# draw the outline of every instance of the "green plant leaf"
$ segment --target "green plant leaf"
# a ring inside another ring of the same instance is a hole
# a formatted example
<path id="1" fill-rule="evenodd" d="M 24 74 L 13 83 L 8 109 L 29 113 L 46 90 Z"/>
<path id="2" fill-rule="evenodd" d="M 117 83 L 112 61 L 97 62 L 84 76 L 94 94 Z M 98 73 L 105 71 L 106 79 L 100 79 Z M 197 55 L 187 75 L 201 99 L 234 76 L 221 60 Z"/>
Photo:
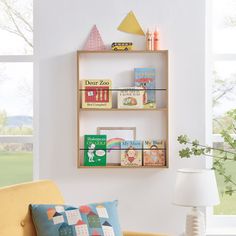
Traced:
<path id="1" fill-rule="evenodd" d="M 194 140 L 192 143 L 192 144 L 194 147 L 198 147 L 199 145 L 199 141 L 198 140 Z"/>
<path id="2" fill-rule="evenodd" d="M 180 144 L 187 144 L 187 143 L 189 140 L 187 136 L 188 135 L 180 135 L 177 139 Z"/>
<path id="3" fill-rule="evenodd" d="M 188 147 L 179 151 L 179 156 L 182 158 L 186 157 L 184 158 L 190 158 L 191 154 L 192 155 L 191 151 Z"/>

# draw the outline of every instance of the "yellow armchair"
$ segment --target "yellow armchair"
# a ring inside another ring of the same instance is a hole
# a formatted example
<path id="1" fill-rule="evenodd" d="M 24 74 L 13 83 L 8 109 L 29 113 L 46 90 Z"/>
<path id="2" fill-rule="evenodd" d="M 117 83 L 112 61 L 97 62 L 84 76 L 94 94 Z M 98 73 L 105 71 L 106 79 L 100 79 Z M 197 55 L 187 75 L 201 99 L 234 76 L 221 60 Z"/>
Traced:
<path id="1" fill-rule="evenodd" d="M 36 236 L 35 229 L 31 218 L 30 213 L 28 208 L 29 204 L 63 204 L 64 202 L 63 198 L 59 190 L 55 184 L 51 181 L 35 181 L 37 182 L 25 183 L 3 188 L 0 188 L 0 236 Z M 164 236 L 157 234 L 140 233 L 130 232 L 124 232 L 124 236 Z"/>

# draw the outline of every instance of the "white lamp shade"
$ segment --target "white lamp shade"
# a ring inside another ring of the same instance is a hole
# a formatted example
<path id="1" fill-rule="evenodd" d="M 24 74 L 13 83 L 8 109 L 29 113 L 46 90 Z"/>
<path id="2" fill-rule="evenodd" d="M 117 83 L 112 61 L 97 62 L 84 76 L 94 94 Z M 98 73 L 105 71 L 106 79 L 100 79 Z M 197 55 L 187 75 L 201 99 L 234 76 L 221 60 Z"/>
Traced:
<path id="1" fill-rule="evenodd" d="M 196 207 L 205 206 L 211 206 L 219 204 L 219 196 L 216 182 L 215 173 L 213 170 L 203 169 L 181 169 L 177 171 L 176 186 L 175 184 L 174 198 L 173 203 L 177 205 L 186 206 Z"/>

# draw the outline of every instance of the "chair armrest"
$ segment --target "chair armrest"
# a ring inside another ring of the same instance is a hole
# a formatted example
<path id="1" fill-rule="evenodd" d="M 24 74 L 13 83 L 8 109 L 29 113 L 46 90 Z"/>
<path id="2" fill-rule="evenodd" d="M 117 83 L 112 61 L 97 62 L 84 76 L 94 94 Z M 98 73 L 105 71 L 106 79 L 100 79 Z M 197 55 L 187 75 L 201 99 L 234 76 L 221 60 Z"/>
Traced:
<path id="1" fill-rule="evenodd" d="M 135 232 L 131 232 L 125 231 L 124 233 L 123 231 L 123 236 L 168 236 L 163 234 L 148 233 Z"/>

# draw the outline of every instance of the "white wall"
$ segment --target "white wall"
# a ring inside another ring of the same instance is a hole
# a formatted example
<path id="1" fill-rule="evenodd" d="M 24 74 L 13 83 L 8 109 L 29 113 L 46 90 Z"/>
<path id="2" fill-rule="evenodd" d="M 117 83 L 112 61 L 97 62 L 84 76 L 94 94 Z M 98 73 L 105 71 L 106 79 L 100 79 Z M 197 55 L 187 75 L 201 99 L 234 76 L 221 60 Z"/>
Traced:
<path id="1" fill-rule="evenodd" d="M 39 178 L 47 178 L 55 180 L 59 185 L 68 204 L 77 204 L 115 199 L 119 199 L 120 220 L 123 228 L 128 230 L 162 232 L 175 236 L 183 232 L 186 209 L 172 205 L 171 202 L 176 170 L 181 167 L 203 167 L 203 160 L 179 160 L 178 152 L 177 136 L 185 133 L 204 141 L 205 120 L 205 109 L 204 105 L 205 91 L 204 76 L 205 0 L 119 0 L 36 0 L 35 5 L 35 53 L 36 57 L 35 76 L 35 100 L 38 104 L 35 108 L 37 144 L 36 150 L 38 158 Z M 109 43 L 120 40 L 133 40 L 140 48 L 143 44 L 142 37 L 129 35 L 115 30 L 122 19 L 130 10 L 134 11 L 144 28 L 157 25 L 161 33 L 161 47 L 169 50 L 170 67 L 170 168 L 163 170 L 130 170 L 126 169 L 104 170 L 77 170 L 76 165 L 76 131 L 76 50 L 81 48 L 90 30 L 92 25 L 96 23 L 100 30 L 105 42 Z"/>

